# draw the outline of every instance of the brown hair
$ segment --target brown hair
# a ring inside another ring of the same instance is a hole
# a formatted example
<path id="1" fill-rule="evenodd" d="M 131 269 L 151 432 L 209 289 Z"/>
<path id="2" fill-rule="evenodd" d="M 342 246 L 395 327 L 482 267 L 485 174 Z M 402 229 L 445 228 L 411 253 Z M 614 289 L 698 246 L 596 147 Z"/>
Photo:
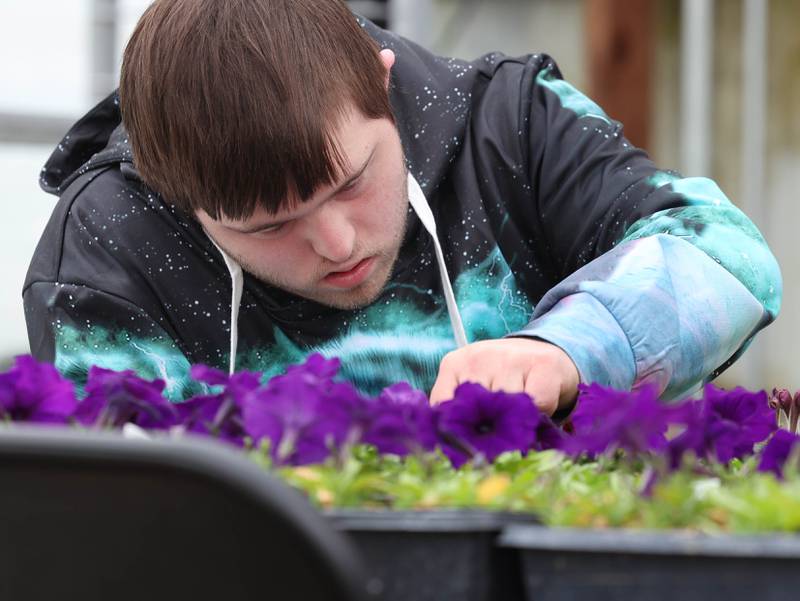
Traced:
<path id="1" fill-rule="evenodd" d="M 143 180 L 166 199 L 189 213 L 201 208 L 214 218 L 246 219 L 260 205 L 272 213 L 289 206 L 293 199 L 307 200 L 320 186 L 334 183 L 347 166 L 333 136 L 339 121 L 352 105 L 369 118 L 393 118 L 384 82 L 385 74 L 377 46 L 341 0 L 156 0 L 141 17 L 124 52 L 119 93 L 122 115 L 132 147 L 135 164 Z"/>

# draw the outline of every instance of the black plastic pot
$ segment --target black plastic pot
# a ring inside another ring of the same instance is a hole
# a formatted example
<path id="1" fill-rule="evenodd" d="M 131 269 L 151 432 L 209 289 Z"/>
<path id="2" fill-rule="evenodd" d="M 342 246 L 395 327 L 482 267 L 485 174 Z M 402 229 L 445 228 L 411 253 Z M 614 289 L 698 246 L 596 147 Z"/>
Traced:
<path id="1" fill-rule="evenodd" d="M 583 530 L 514 525 L 504 530 L 497 543 L 509 550 L 517 550 L 520 554 L 522 574 L 527 599 L 541 601 L 584 599 L 600 600 L 631 599 L 638 601 L 706 601 L 713 598 L 734 601 L 796 600 L 800 594 L 800 537 L 788 535 L 743 536 L 739 535 L 707 535 L 671 531 Z"/>
<path id="2" fill-rule="evenodd" d="M 366 572 L 351 542 L 318 514 L 299 493 L 264 471 L 238 451 L 214 441 L 194 438 L 139 440 L 125 439 L 117 434 L 79 431 L 65 428 L 0 426 L 0 601 L 76 600 L 85 601 L 239 601 L 277 599 L 284 600 L 367 601 L 375 599 Z"/>
<path id="3" fill-rule="evenodd" d="M 333 510 L 325 513 L 338 529 L 349 534 L 365 561 L 371 577 L 382 584 L 382 599 L 387 601 L 516 601 L 523 598 L 519 565 L 515 550 L 497 546 L 496 541 L 503 528 L 514 523 L 538 523 L 531 514 L 515 514 L 468 510 L 394 511 L 376 510 Z"/>

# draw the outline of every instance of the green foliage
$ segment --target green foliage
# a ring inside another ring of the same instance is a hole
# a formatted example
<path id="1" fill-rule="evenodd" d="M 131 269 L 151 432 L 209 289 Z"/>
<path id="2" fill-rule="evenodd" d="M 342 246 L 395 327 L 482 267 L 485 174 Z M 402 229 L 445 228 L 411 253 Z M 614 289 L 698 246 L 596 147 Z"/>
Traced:
<path id="1" fill-rule="evenodd" d="M 793 468 L 783 481 L 755 470 L 755 459 L 731 462 L 727 467 L 687 460 L 680 469 L 669 473 L 657 458 L 633 461 L 621 454 L 592 461 L 571 459 L 556 451 L 532 452 L 523 457 L 519 452 L 506 453 L 490 465 L 466 464 L 456 471 L 442 454 L 401 457 L 380 454 L 366 444 L 321 464 L 297 467 L 274 467 L 269 460 L 268 448 L 249 451 L 254 460 L 301 490 L 318 506 L 384 509 L 473 508 L 534 513 L 547 525 L 577 527 L 618 527 L 656 529 L 688 529 L 710 533 L 729 532 L 800 531 L 800 472 Z"/>

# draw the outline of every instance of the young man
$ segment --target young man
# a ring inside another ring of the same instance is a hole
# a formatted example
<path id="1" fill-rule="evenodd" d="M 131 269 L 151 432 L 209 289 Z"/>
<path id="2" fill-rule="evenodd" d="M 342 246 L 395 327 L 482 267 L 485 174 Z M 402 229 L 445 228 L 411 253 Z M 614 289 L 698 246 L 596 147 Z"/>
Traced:
<path id="1" fill-rule="evenodd" d="M 430 392 L 433 403 L 448 397 L 460 381 L 477 381 L 493 389 L 524 390 L 548 413 L 571 408 L 579 382 L 596 382 L 625 389 L 653 382 L 665 399 L 682 395 L 727 367 L 778 313 L 781 294 L 780 270 L 758 231 L 712 181 L 658 170 L 643 152 L 626 143 L 620 125 L 567 83 L 546 54 L 515 58 L 492 53 L 471 62 L 439 57 L 351 15 L 340 0 L 157 0 L 142 17 L 125 52 L 120 89 L 73 126 L 42 172 L 43 187 L 61 197 L 33 259 L 23 293 L 32 351 L 79 381 L 92 363 L 165 379 L 174 399 L 186 394 L 190 363 L 277 373 L 314 351 L 343 358 L 343 374 L 369 393 L 402 379 Z"/>

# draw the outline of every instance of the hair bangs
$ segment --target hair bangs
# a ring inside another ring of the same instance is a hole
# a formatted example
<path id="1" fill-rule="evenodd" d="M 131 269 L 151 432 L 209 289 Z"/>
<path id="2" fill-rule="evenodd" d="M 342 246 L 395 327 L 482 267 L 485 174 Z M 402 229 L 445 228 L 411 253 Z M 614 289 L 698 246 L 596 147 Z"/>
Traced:
<path id="1" fill-rule="evenodd" d="M 157 0 L 141 18 L 125 51 L 120 88 L 123 119 L 129 134 L 135 163 L 145 182 L 169 201 L 191 213 L 201 209 L 217 220 L 221 216 L 239 220 L 249 217 L 259 206 L 273 214 L 307 200 L 321 187 L 335 184 L 349 166 L 335 135 L 349 111 L 358 110 L 367 118 L 393 118 L 377 44 L 368 36 L 341 0 L 243 0 L 221 3 L 216 0 Z"/>
<path id="2" fill-rule="evenodd" d="M 213 194 L 204 195 L 208 202 L 192 208 L 205 210 L 214 220 L 222 216 L 235 220 L 245 219 L 261 208 L 273 215 L 307 201 L 317 190 L 336 183 L 348 170 L 347 156 L 340 149 L 336 133 L 351 102 L 345 95 L 335 95 L 328 89 L 315 91 L 316 100 L 302 103 L 290 102 L 276 104 L 267 102 L 265 94 L 256 94 L 251 107 L 244 103 L 239 114 L 248 117 L 230 120 L 223 139 L 207 138 L 205 147 L 198 149 L 204 158 L 205 170 L 200 174 L 198 183 Z"/>

